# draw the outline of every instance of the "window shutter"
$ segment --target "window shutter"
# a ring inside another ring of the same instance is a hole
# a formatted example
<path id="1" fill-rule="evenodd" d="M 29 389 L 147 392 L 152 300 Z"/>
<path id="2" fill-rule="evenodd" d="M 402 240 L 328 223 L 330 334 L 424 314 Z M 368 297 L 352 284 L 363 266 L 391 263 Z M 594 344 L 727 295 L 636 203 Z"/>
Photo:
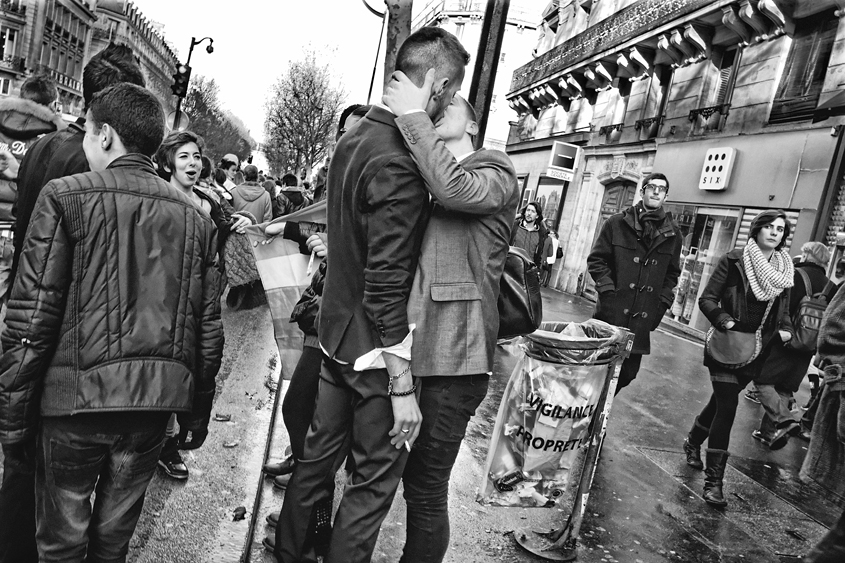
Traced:
<path id="1" fill-rule="evenodd" d="M 750 231 L 751 223 L 755 216 L 767 209 L 760 208 L 745 208 L 741 220 L 740 227 L 735 244 L 735 248 L 743 248 L 748 240 Z M 785 210 L 792 227 L 786 244 L 784 248 L 789 249 L 791 245 L 794 235 L 799 216 L 799 211 L 793 211 Z"/>
<path id="2" fill-rule="evenodd" d="M 714 105 L 719 105 L 728 102 L 731 94 L 733 76 L 736 59 L 736 50 L 730 50 L 724 52 L 719 72 L 719 76 L 716 91 L 716 96 L 714 101 Z"/>

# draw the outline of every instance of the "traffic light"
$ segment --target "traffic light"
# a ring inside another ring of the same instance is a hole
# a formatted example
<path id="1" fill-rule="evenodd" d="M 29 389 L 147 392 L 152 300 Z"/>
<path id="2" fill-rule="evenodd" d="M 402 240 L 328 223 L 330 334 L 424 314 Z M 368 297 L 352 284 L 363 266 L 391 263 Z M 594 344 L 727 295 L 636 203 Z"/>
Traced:
<path id="1" fill-rule="evenodd" d="M 185 64 L 179 64 L 176 69 L 176 73 L 172 75 L 174 82 L 171 86 L 171 90 L 173 94 L 181 98 L 185 97 L 190 79 L 191 71 L 191 67 Z"/>

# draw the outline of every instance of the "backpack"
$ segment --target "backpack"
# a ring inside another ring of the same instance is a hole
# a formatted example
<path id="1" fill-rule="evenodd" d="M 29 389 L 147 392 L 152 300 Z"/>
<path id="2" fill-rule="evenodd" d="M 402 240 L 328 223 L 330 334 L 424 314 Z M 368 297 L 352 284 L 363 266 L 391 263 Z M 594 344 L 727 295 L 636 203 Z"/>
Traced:
<path id="1" fill-rule="evenodd" d="M 526 251 L 522 248 L 510 246 L 500 282 L 500 291 L 497 304 L 500 318 L 498 338 L 508 338 L 532 333 L 539 327 L 542 320 L 542 297 L 540 291 L 540 271 Z"/>
<path id="2" fill-rule="evenodd" d="M 824 313 L 828 303 L 827 295 L 833 285 L 829 280 L 822 291 L 811 296 L 812 286 L 809 276 L 803 269 L 797 269 L 803 280 L 807 293 L 800 301 L 797 309 L 792 319 L 794 331 L 794 337 L 789 341 L 788 346 L 792 350 L 814 355 L 817 349 L 817 343 L 819 331 Z"/>

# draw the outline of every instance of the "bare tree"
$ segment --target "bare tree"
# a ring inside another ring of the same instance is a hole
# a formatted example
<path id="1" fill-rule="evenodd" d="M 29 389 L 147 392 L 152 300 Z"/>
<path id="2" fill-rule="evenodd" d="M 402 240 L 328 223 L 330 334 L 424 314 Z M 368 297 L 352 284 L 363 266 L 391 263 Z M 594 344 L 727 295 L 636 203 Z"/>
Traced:
<path id="1" fill-rule="evenodd" d="M 248 131 L 242 121 L 228 111 L 222 108 L 218 98 L 219 88 L 214 80 L 198 75 L 192 79 L 186 96 L 184 100 L 184 110 L 190 119 L 189 129 L 203 137 L 206 145 L 205 153 L 213 160 L 217 160 L 227 153 L 232 153 L 237 155 L 241 161 L 245 160 L 256 143 L 250 136 Z"/>
<path id="2" fill-rule="evenodd" d="M 346 96 L 342 88 L 333 86 L 329 64 L 319 64 L 315 52 L 308 48 L 300 60 L 290 62 L 286 71 L 273 86 L 266 105 L 264 153 L 272 170 L 278 173 L 287 170 L 297 170 L 303 166 L 311 166 L 324 157 L 334 140 L 339 113 Z"/>

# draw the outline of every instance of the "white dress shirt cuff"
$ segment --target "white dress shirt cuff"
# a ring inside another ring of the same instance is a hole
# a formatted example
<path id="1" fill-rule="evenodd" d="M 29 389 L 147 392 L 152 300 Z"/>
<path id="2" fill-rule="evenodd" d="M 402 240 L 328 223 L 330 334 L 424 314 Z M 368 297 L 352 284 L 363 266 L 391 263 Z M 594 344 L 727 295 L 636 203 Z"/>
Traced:
<path id="1" fill-rule="evenodd" d="M 409 361 L 411 360 L 411 350 L 413 342 L 413 332 L 416 327 L 416 324 L 410 324 L 408 334 L 401 343 L 384 348 L 377 348 L 367 353 L 356 359 L 353 368 L 356 371 L 362 371 L 376 369 L 385 369 L 386 367 L 383 356 L 384 352 L 390 353 L 394 355 Z"/>

